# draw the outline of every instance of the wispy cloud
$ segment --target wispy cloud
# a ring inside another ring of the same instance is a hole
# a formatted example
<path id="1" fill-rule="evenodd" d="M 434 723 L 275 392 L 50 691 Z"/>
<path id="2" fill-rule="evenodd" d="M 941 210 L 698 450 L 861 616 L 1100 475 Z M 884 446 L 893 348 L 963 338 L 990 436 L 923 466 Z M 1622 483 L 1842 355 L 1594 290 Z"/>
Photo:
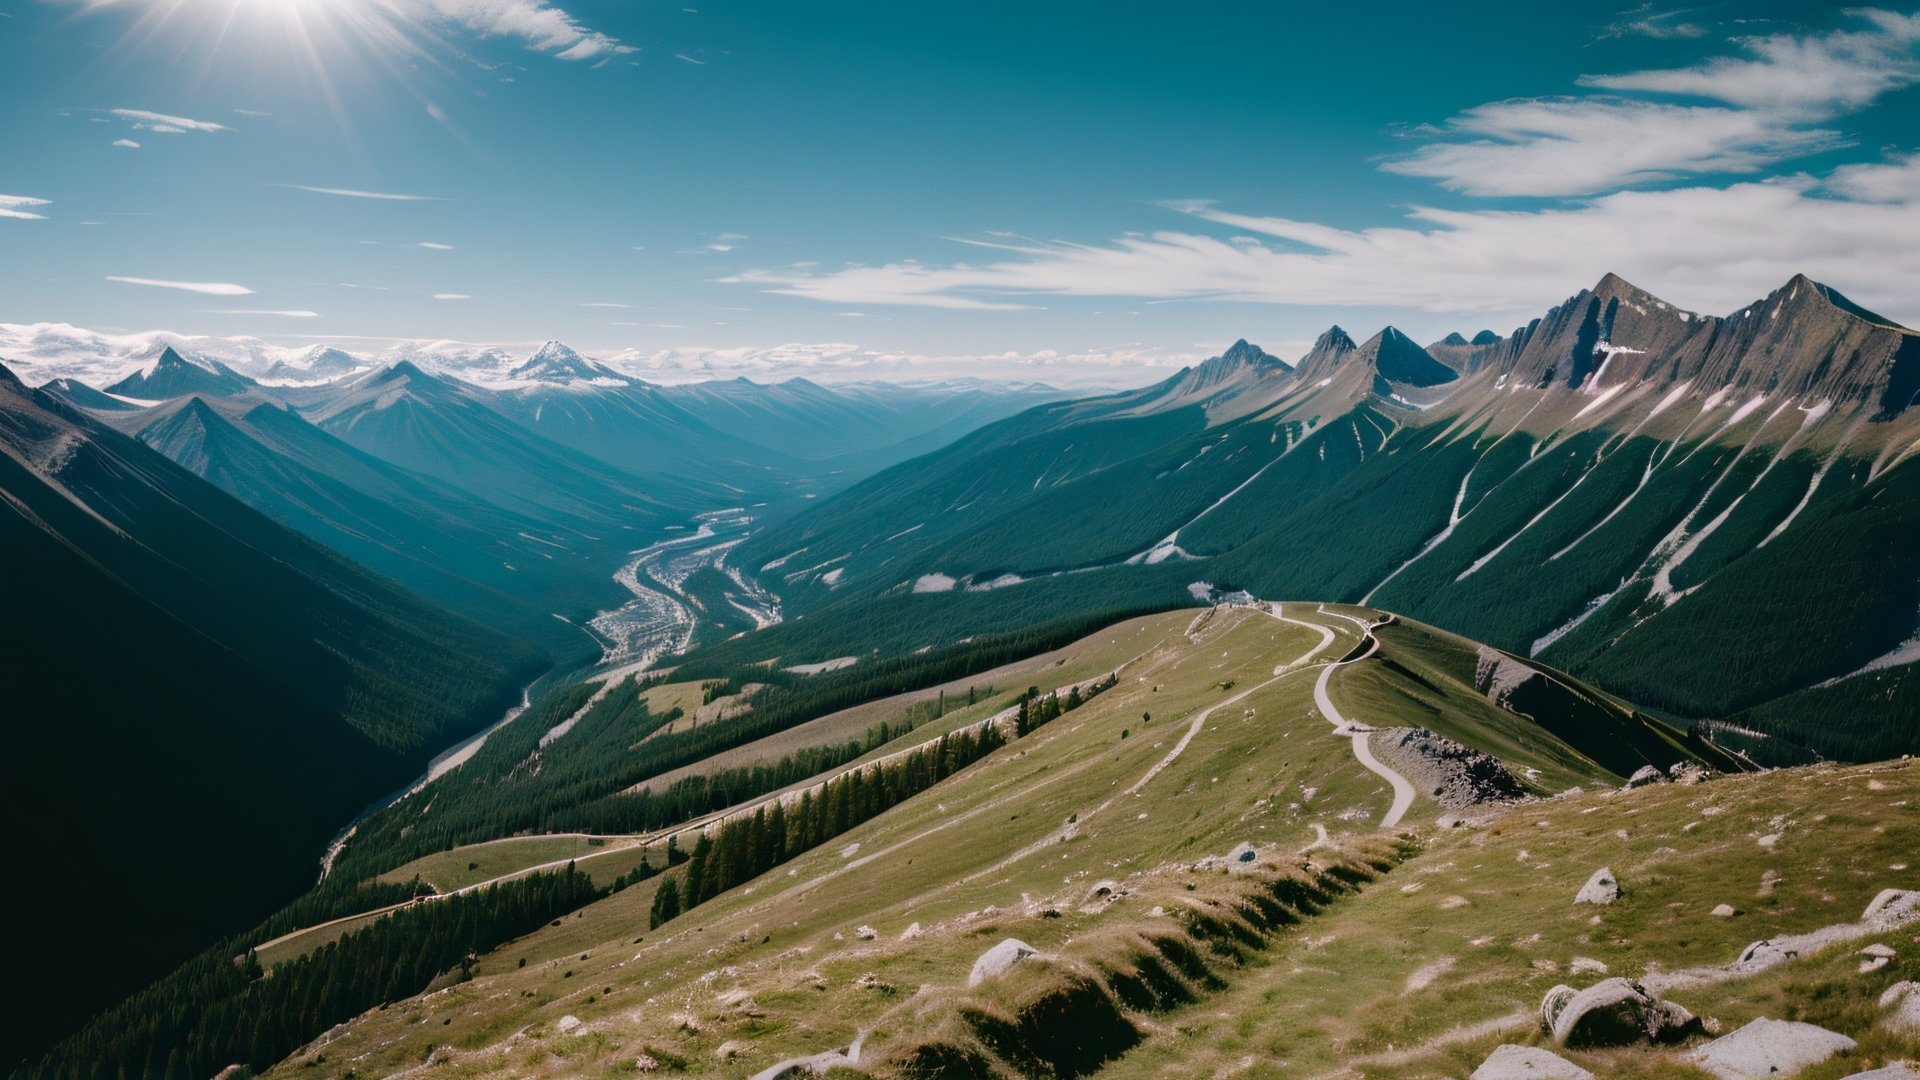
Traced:
<path id="1" fill-rule="evenodd" d="M 450 251 L 454 250 L 454 246 L 449 244 L 426 241 L 418 243 L 418 246 L 424 249 L 439 251 Z"/>
<path id="2" fill-rule="evenodd" d="M 114 141 L 111 145 L 118 148 L 139 149 L 142 144 L 130 139 L 123 138 Z"/>
<path id="3" fill-rule="evenodd" d="M 379 192 L 355 189 L 332 188 L 294 184 L 279 184 L 278 186 L 291 189 L 332 196 L 385 201 L 413 202 L 424 201 L 439 201 L 439 197 L 410 194 Z"/>
<path id="4" fill-rule="evenodd" d="M 471 299 L 471 295 L 458 293 L 435 293 L 431 298 L 437 301 L 462 301 Z"/>
<path id="5" fill-rule="evenodd" d="M 136 126 L 161 133 L 214 132 L 232 130 L 222 124 L 139 109 L 117 108 L 110 110 L 112 115 L 135 122 Z"/>
<path id="6" fill-rule="evenodd" d="M 531 48 L 571 61 L 595 60 L 637 51 L 606 34 L 584 27 L 567 12 L 543 0 L 392 0 L 393 6 L 402 11 L 417 9 L 422 15 L 455 21 L 480 34 L 519 38 Z"/>
<path id="7" fill-rule="evenodd" d="M 0 218 L 7 218 L 25 220 L 46 220 L 46 216 L 23 208 L 50 205 L 50 200 L 26 196 L 0 194 Z"/>
<path id="8" fill-rule="evenodd" d="M 607 309 L 629 309 L 631 305 L 623 303 L 603 302 L 583 302 L 578 305 L 584 308 Z"/>
<path id="9" fill-rule="evenodd" d="M 178 281 L 124 276 L 106 276 L 106 281 L 135 285 L 180 290 L 207 295 L 224 296 L 252 295 L 255 291 L 242 285 L 227 283 Z"/>
<path id="10" fill-rule="evenodd" d="M 227 309 L 198 309 L 196 313 L 205 314 L 240 316 L 268 316 L 306 319 L 319 317 L 318 313 L 310 310 Z"/>
<path id="11" fill-rule="evenodd" d="M 1920 319 L 1920 158 L 1919 154 L 1882 163 L 1848 166 L 1823 181 L 1812 176 L 1648 192 L 1620 191 L 1576 205 L 1535 211 L 1414 209 L 1405 224 L 1354 230 L 1280 218 L 1233 213 L 1204 203 L 1174 205 L 1196 223 L 1256 240 L 1251 244 L 1192 229 L 1127 235 L 1104 244 L 1032 243 L 999 246 L 995 262 L 933 266 L 910 261 L 829 271 L 758 270 L 723 280 L 853 308 L 902 304 L 940 308 L 1007 309 L 1049 296 L 1241 301 L 1294 305 L 1405 307 L 1429 311 L 1524 314 L 1560 300 L 1570 288 L 1614 270 L 1678 302 L 1714 312 L 1735 309 L 1801 271 L 1831 283 L 1868 306 L 1913 324 Z"/>
<path id="12" fill-rule="evenodd" d="M 1868 11 L 1852 13 L 1868 27 L 1813 36 L 1778 35 L 1737 39 L 1745 57 L 1719 57 L 1691 67 L 1581 77 L 1580 86 L 1608 93 L 1505 100 L 1468 109 L 1435 128 L 1420 128 L 1414 136 L 1431 140 L 1411 153 L 1384 162 L 1387 171 L 1436 179 L 1450 189 L 1477 196 L 1577 196 L 1712 174 L 1751 174 L 1780 162 L 1850 144 L 1851 137 L 1827 125 L 1890 92 L 1920 82 L 1920 61 L 1912 47 L 1920 38 L 1920 16 Z M 1703 99 L 1714 104 L 1656 99 L 1673 97 Z"/>
<path id="13" fill-rule="evenodd" d="M 1632 10 L 1621 12 L 1615 21 L 1600 34 L 1601 40 L 1632 37 L 1644 37 L 1654 39 L 1697 38 L 1705 36 L 1709 30 L 1697 22 L 1686 21 L 1685 16 L 1693 13 L 1691 9 L 1677 9 L 1669 11 L 1657 11 L 1653 3 L 1647 2 Z"/>

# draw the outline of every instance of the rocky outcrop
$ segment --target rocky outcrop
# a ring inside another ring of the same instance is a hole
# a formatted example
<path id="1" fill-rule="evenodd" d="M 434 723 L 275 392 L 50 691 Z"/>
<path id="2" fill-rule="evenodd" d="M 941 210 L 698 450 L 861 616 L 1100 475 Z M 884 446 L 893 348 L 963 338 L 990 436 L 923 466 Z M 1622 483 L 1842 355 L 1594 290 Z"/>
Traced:
<path id="1" fill-rule="evenodd" d="M 1347 360 L 1358 351 L 1358 345 L 1341 327 L 1335 325 L 1319 336 L 1311 350 L 1304 356 L 1295 369 L 1300 379 L 1310 383 L 1333 377 L 1337 371 L 1343 369 Z"/>
<path id="2" fill-rule="evenodd" d="M 1391 728 L 1377 731 L 1370 736 L 1373 753 L 1391 768 L 1407 776 L 1414 785 L 1449 810 L 1459 810 L 1484 803 L 1517 799 L 1527 795 L 1527 789 L 1496 756 L 1465 746 L 1425 728 Z"/>
<path id="3" fill-rule="evenodd" d="M 1542 1005 L 1541 1022 L 1560 1045 L 1575 1047 L 1601 1047 L 1674 1042 L 1700 1031 L 1700 1021 L 1681 1005 L 1656 998 L 1631 981 L 1616 976 L 1579 991 L 1561 985 L 1549 991 Z"/>
<path id="4" fill-rule="evenodd" d="M 1760 1018 L 1689 1053 L 1688 1058 L 1722 1080 L 1760 1080 L 1771 1077 L 1790 1077 L 1841 1052 L 1851 1050 L 1857 1045 L 1854 1039 L 1810 1024 Z"/>
<path id="5" fill-rule="evenodd" d="M 1544 1049 L 1509 1044 L 1498 1047 L 1471 1075 L 1470 1080 L 1593 1080 L 1594 1074 Z"/>

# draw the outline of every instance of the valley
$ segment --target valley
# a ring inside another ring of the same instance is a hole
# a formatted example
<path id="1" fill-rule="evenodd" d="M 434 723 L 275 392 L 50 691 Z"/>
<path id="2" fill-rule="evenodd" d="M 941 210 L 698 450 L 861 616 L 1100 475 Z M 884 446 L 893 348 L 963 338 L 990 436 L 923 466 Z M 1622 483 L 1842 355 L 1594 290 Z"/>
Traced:
<path id="1" fill-rule="evenodd" d="M 1920 582 L 1904 535 L 1918 521 L 1915 410 L 1896 405 L 1914 339 L 1797 280 L 1754 309 L 1848 358 L 1783 392 L 1751 386 L 1747 362 L 1794 368 L 1764 336 L 1729 360 L 1612 277 L 1514 334 L 1424 349 L 1390 328 L 1360 344 L 1335 327 L 1295 364 L 1248 344 L 1144 389 L 1082 398 L 931 390 L 922 397 L 789 384 L 653 387 L 554 343 L 487 376 L 430 371 L 411 358 L 278 386 L 165 349 L 110 394 L 71 381 L 18 392 L 15 461 L 64 485 L 72 468 L 42 432 L 79 431 L 264 527 L 334 545 L 458 614 L 510 632 L 518 667 L 496 660 L 489 701 L 419 739 L 357 819 L 335 802 L 320 884 L 250 928 L 227 936 L 57 1047 L 38 1072 L 174 1049 L 204 1072 L 228 1065 L 487 1076 L 658 1069 L 727 1075 L 834 1066 L 887 1075 L 1165 1074 L 1195 1054 L 1224 1071 L 1418 1076 L 1527 1036 L 1534 982 L 1643 964 L 1655 945 L 1706 962 L 1706 940 L 1642 918 L 1613 948 L 1584 934 L 1577 968 L 1515 945 L 1385 943 L 1429 876 L 1449 887 L 1443 914 L 1492 906 L 1521 926 L 1542 910 L 1510 871 L 1460 859 L 1516 828 L 1574 829 L 1561 806 L 1637 838 L 1621 807 L 1694 786 L 1790 803 L 1780 777 L 1833 774 L 1820 760 L 1890 758 L 1916 745 L 1911 646 Z M 1278 985 L 1312 985 L 1322 924 L 1382 975 L 1313 991 L 1353 1019 L 1284 1039 L 1201 1020 L 1214 1001 L 1276 1017 Z M 1874 814 L 1845 835 L 1860 877 L 1908 890 L 1900 815 Z M 1649 888 L 1734 839 L 1668 822 L 1662 852 L 1606 855 Z M 1870 1058 L 1907 1051 L 1864 1006 L 1829 1015 Z M 1794 982 L 1753 1000 L 1714 998 L 1707 980 L 1688 1009 L 1798 1008 Z M 978 407 L 1005 411 L 926 450 L 903 430 L 969 422 Z M 1544 833 L 1510 858 L 1524 875 L 1565 864 Z M 1566 312 L 1586 310 L 1608 352 L 1570 382 L 1586 338 Z M 1645 1047 L 1590 1065 L 1669 1069 L 1666 1052 Z M 1430 993 L 1476 1004 L 1442 1031 Z M 1832 866 L 1792 865 L 1841 904 Z M 1038 1018 L 1066 1015 L 1085 1029 L 1064 1043 Z M 252 1008 L 275 1018 L 244 1038 L 230 1025 Z M 417 946 L 404 976 L 365 977 Z"/>

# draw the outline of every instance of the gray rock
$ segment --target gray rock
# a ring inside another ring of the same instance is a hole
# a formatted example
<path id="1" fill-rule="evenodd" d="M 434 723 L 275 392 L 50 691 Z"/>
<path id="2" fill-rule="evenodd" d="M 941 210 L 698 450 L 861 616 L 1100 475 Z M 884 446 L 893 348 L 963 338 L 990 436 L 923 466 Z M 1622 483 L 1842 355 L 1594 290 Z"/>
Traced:
<path id="1" fill-rule="evenodd" d="M 1739 914 L 1739 911 L 1730 905 L 1722 903 L 1716 906 L 1710 913 L 1713 917 L 1733 917 Z"/>
<path id="2" fill-rule="evenodd" d="M 1668 777 L 1656 766 L 1649 764 L 1637 769 L 1628 780 L 1625 786 L 1630 789 L 1638 788 L 1668 781 Z"/>
<path id="3" fill-rule="evenodd" d="M 1673 1042 L 1699 1030 L 1699 1020 L 1682 1006 L 1653 997 L 1625 978 L 1613 977 L 1580 991 L 1564 1002 L 1553 1019 L 1552 1035 L 1563 1046 L 1619 1046 L 1650 1042 Z M 1560 987 L 1547 996 L 1552 1000 Z M 1548 1005 L 1543 1001 L 1543 1017 Z"/>
<path id="4" fill-rule="evenodd" d="M 1622 894 L 1617 880 L 1610 869 L 1604 867 L 1595 871 L 1575 897 L 1574 903 L 1606 905 L 1610 904 Z"/>
<path id="5" fill-rule="evenodd" d="M 1243 842 L 1230 851 L 1228 858 L 1231 862 L 1242 863 L 1251 863 L 1257 858 L 1257 852 L 1251 843 Z"/>
<path id="6" fill-rule="evenodd" d="M 1852 1038 L 1810 1024 L 1762 1018 L 1690 1052 L 1687 1057 L 1723 1080 L 1758 1080 L 1769 1077 L 1790 1077 L 1841 1052 L 1853 1049 L 1857 1045 Z"/>
<path id="7" fill-rule="evenodd" d="M 1920 983 L 1907 981 L 1895 984 L 1882 994 L 1879 1004 L 1888 1011 L 1880 1025 L 1894 1034 L 1911 1038 L 1920 1038 Z"/>
<path id="8" fill-rule="evenodd" d="M 1017 939 L 1008 938 L 988 950 L 977 959 L 971 970 L 968 986 L 977 986 L 986 980 L 1000 975 L 1024 959 L 1038 955 L 1038 950 Z"/>
<path id="9" fill-rule="evenodd" d="M 1913 917 L 1920 909 L 1920 891 L 1888 888 L 1881 891 L 1869 904 L 1862 916 L 1863 921 L 1882 923 L 1891 926 L 1899 925 Z"/>
<path id="10" fill-rule="evenodd" d="M 1684 785 L 1698 784 L 1707 780 L 1711 777 L 1710 771 L 1699 764 L 1691 761 L 1679 761 L 1669 768 L 1668 775 L 1673 782 Z"/>
<path id="11" fill-rule="evenodd" d="M 1594 1074 L 1544 1049 L 1509 1044 L 1500 1046 L 1471 1074 L 1470 1080 L 1593 1080 Z"/>

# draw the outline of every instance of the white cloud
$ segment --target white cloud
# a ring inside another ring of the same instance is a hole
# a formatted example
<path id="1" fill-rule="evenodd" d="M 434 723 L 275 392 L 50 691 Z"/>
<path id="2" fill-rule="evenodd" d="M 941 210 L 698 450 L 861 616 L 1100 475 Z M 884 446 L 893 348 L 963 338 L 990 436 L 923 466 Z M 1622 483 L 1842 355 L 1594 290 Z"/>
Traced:
<path id="1" fill-rule="evenodd" d="M 1753 173 L 1779 162 L 1849 144 L 1848 135 L 1824 125 L 1866 106 L 1885 93 L 1920 82 L 1920 62 L 1912 47 L 1920 38 L 1920 17 L 1866 11 L 1851 13 L 1870 27 L 1815 36 L 1778 35 L 1737 40 L 1747 57 L 1718 57 L 1692 67 L 1581 77 L 1580 85 L 1612 93 L 1508 100 L 1476 106 L 1416 135 L 1434 140 L 1381 166 L 1388 171 L 1435 179 L 1450 189 L 1481 196 L 1574 196 L 1701 175 Z M 1626 94 L 1709 99 L 1713 104 L 1651 100 Z"/>
<path id="2" fill-rule="evenodd" d="M 112 115 L 137 122 L 135 126 L 144 126 L 149 130 L 166 133 L 203 132 L 215 132 L 231 130 L 226 126 L 216 123 L 138 109 L 118 108 L 111 110 Z"/>
<path id="3" fill-rule="evenodd" d="M 583 27 L 568 13 L 542 0 L 393 0 L 393 6 L 401 10 L 420 8 L 426 13 L 457 22 L 476 32 L 491 36 L 514 37 L 524 40 L 530 48 L 551 53 L 560 59 L 573 61 L 599 59 L 636 51 L 605 34 Z"/>
<path id="4" fill-rule="evenodd" d="M 113 282 L 186 291 L 207 295 L 224 296 L 252 295 L 255 291 L 242 285 L 227 283 L 176 281 L 123 276 L 107 276 L 105 280 Z"/>
<path id="5" fill-rule="evenodd" d="M 266 316 L 296 318 L 317 318 L 319 313 L 308 310 L 229 309 L 199 309 L 197 313 L 204 314 L 250 316 Z"/>
<path id="6" fill-rule="evenodd" d="M 912 261 L 831 271 L 758 270 L 723 280 L 849 307 L 898 304 L 945 308 L 1011 308 L 1048 296 L 1245 301 L 1292 305 L 1405 307 L 1427 311 L 1527 316 L 1613 270 L 1683 306 L 1706 311 L 1733 311 L 1803 271 L 1894 319 L 1920 326 L 1920 154 L 1882 165 L 1856 165 L 1838 171 L 1823 184 L 1811 176 L 1650 192 L 1618 192 L 1574 206 L 1531 211 L 1413 209 L 1406 224 L 1351 230 L 1279 218 L 1234 214 L 1199 203 L 1174 207 L 1209 225 L 1263 238 L 1259 244 L 1236 243 L 1196 230 L 1127 235 L 1102 245 L 1055 242 L 992 246 L 1003 255 L 991 263 L 930 266 Z"/>
<path id="7" fill-rule="evenodd" d="M 1668 104 L 1612 97 L 1511 100 L 1471 108 L 1447 122 L 1445 134 L 1467 140 L 1435 142 L 1383 165 L 1388 171 L 1440 180 L 1447 188 L 1478 196 L 1571 196 L 1673 179 L 1687 174 L 1750 173 L 1776 162 L 1839 145 L 1844 141 L 1836 131 L 1800 128 L 1776 115 L 1755 110 Z"/>
<path id="8" fill-rule="evenodd" d="M 447 244 L 435 242 L 420 242 L 418 246 L 424 249 L 439 251 L 453 251 L 455 246 Z"/>
<path id="9" fill-rule="evenodd" d="M 432 299 L 439 301 L 462 301 L 471 299 L 471 295 L 456 293 L 437 293 L 432 295 Z"/>
<path id="10" fill-rule="evenodd" d="M 0 194 L 0 218 L 7 218 L 25 220 L 46 220 L 46 216 L 23 208 L 50 205 L 50 200 L 26 196 Z"/>
<path id="11" fill-rule="evenodd" d="M 578 305 L 584 308 L 609 309 L 629 309 L 630 305 L 624 303 L 602 302 L 583 302 Z"/>
<path id="12" fill-rule="evenodd" d="M 123 138 L 113 141 L 112 146 L 119 148 L 139 149 L 142 144 L 130 139 Z"/>
<path id="13" fill-rule="evenodd" d="M 438 201 L 438 197 L 407 194 L 403 194 L 291 184 L 282 184 L 277 186 L 314 193 L 334 196 L 373 200 L 413 202 L 420 201 Z"/>
<path id="14" fill-rule="evenodd" d="M 1754 56 L 1749 59 L 1721 57 L 1684 69 L 1644 71 L 1620 75 L 1582 77 L 1582 84 L 1606 89 L 1704 97 L 1744 107 L 1805 110 L 1820 115 L 1864 107 L 1882 94 L 1920 81 L 1920 65 L 1910 48 L 1920 37 L 1920 13 L 1905 16 L 1875 10 L 1854 13 L 1872 24 L 1871 30 L 1834 32 L 1820 37 L 1798 37 L 1784 34 L 1742 39 L 1739 43 Z"/>

